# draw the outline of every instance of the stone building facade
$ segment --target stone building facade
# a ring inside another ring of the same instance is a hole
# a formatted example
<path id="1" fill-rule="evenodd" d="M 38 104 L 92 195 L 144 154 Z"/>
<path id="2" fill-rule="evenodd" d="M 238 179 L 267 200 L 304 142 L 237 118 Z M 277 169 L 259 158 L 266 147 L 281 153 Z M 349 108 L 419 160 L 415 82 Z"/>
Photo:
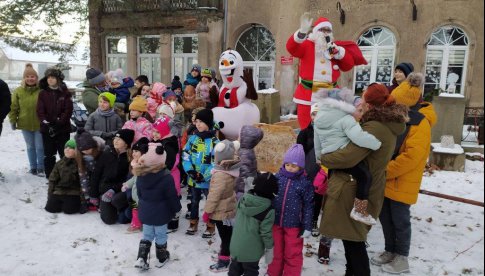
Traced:
<path id="1" fill-rule="evenodd" d="M 393 76 L 393 68 L 402 61 L 414 63 L 415 71 L 426 73 L 425 89 L 427 98 L 444 91 L 464 96 L 467 107 L 483 107 L 484 93 L 483 71 L 484 47 L 484 3 L 480 0 L 409 0 L 358 0 L 325 1 L 307 0 L 302 1 L 286 0 L 191 0 L 187 1 L 167 0 L 124 1 L 122 6 L 119 1 L 104 0 L 101 7 L 94 1 L 90 1 L 91 64 L 106 71 L 123 67 L 129 75 L 150 74 L 151 79 L 169 83 L 174 74 L 181 75 L 181 80 L 193 61 L 205 67 L 217 67 L 220 53 L 228 47 L 238 50 L 245 60 L 245 66 L 253 69 L 254 77 L 259 89 L 274 87 L 280 91 L 282 109 L 289 108 L 294 88 L 297 82 L 298 60 L 292 60 L 285 47 L 287 39 L 298 29 L 300 15 L 309 10 L 315 19 L 319 16 L 327 17 L 333 25 L 335 39 L 357 41 L 370 65 L 355 69 L 341 76 L 340 85 L 354 88 L 357 93 L 371 82 L 389 82 Z M 126 42 L 119 43 L 123 37 Z"/>

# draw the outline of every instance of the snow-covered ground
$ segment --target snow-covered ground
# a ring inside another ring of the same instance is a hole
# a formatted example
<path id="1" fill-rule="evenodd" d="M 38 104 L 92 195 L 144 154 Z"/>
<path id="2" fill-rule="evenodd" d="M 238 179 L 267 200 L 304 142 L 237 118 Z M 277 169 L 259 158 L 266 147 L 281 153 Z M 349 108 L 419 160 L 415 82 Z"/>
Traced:
<path id="1" fill-rule="evenodd" d="M 127 225 L 106 225 L 101 222 L 98 213 L 92 212 L 81 215 L 50 214 L 44 211 L 47 191 L 46 180 L 26 173 L 28 165 L 24 141 L 19 131 L 13 132 L 5 121 L 4 132 L 0 138 L 0 172 L 6 177 L 0 184 L 0 275 L 135 275 L 140 273 L 133 267 L 141 234 L 126 234 Z M 412 207 L 413 232 L 410 262 L 412 272 L 407 275 L 484 275 L 484 208 L 424 195 L 420 195 L 418 203 Z M 219 242 L 210 245 L 199 236 L 188 236 L 184 234 L 189 222 L 181 217 L 181 226 L 179 231 L 169 235 L 168 246 L 173 258 L 166 266 L 160 269 L 154 267 L 155 259 L 150 260 L 152 268 L 143 275 L 177 275 L 189 276 L 213 275 L 207 268 L 211 264 L 210 257 L 218 248 Z M 429 190 L 484 202 L 484 162 L 466 160 L 466 173 L 448 172 L 437 172 L 424 178 L 422 188 Z M 343 275 L 345 260 L 341 241 L 334 241 L 331 253 L 331 265 L 325 266 L 317 263 L 315 258 L 305 258 L 303 272 L 304 276 L 327 275 Z M 370 256 L 383 249 L 383 239 L 380 225 L 371 230 L 368 240 Z M 372 275 L 385 275 L 378 267 L 372 266 Z M 260 276 L 264 274 L 266 265 L 261 261 L 262 268 Z M 312 238 L 309 243 L 316 245 L 318 239 Z"/>

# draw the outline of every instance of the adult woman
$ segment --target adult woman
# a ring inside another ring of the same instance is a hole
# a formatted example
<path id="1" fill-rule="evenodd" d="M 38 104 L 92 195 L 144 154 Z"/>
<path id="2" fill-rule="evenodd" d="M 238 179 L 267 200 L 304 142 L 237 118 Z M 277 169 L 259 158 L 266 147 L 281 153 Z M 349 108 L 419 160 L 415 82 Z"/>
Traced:
<path id="1" fill-rule="evenodd" d="M 362 128 L 380 140 L 382 144 L 381 148 L 375 151 L 366 148 L 362 148 L 350 143 L 345 149 L 321 156 L 322 164 L 330 169 L 334 169 L 333 175 L 330 177 L 327 194 L 327 200 L 325 204 L 320 228 L 320 232 L 327 237 L 342 239 L 344 245 L 346 260 L 346 275 L 370 275 L 369 261 L 365 244 L 370 227 L 364 224 L 351 219 L 349 215 L 353 207 L 357 184 L 350 175 L 337 169 L 353 167 L 362 160 L 366 162 L 372 175 L 372 183 L 369 193 L 369 201 L 368 210 L 369 214 L 376 218 L 379 213 L 384 199 L 385 177 L 385 169 L 393 153 L 397 136 L 404 131 L 407 114 L 407 107 L 395 104 L 387 89 L 384 85 L 375 83 L 370 85 L 363 95 L 365 113 L 362 118 Z"/>
<path id="2" fill-rule="evenodd" d="M 32 64 L 27 63 L 23 75 L 23 79 L 20 86 L 13 92 L 12 99 L 11 110 L 9 114 L 9 119 L 13 130 L 20 129 L 24 138 L 27 148 L 27 153 L 30 166 L 30 174 L 37 175 L 43 177 L 45 176 L 44 169 L 44 150 L 39 120 L 36 112 L 36 108 L 40 89 L 38 85 L 38 73 L 33 69 Z"/>
<path id="3" fill-rule="evenodd" d="M 44 74 L 46 76 L 39 81 L 39 87 L 42 89 L 39 95 L 36 109 L 38 118 L 41 123 L 40 132 L 41 130 L 44 149 L 44 160 L 46 177 L 48 178 L 56 162 L 56 153 L 58 153 L 61 159 L 64 157 L 64 145 L 69 140 L 71 128 L 70 121 L 73 109 L 72 97 L 64 82 L 64 75 L 59 69 L 53 68 L 48 68 Z"/>

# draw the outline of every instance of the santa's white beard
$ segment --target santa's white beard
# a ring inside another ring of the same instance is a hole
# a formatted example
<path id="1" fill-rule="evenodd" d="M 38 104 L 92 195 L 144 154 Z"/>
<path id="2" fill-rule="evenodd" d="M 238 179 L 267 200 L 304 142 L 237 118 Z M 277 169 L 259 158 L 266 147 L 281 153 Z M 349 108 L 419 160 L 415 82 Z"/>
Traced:
<path id="1" fill-rule="evenodd" d="M 327 49 L 327 45 L 326 36 L 323 32 L 317 31 L 318 32 L 313 32 L 309 34 L 308 39 L 314 42 L 315 44 L 316 54 L 319 56 L 324 53 Z M 330 41 L 333 41 L 333 37 L 332 34 L 328 34 L 329 38 L 330 36 Z"/>

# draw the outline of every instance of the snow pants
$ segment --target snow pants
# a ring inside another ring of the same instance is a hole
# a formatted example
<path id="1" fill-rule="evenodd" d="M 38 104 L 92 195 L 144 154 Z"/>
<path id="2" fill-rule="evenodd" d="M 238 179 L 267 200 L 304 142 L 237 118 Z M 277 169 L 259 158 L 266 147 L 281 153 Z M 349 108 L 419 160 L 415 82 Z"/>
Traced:
<path id="1" fill-rule="evenodd" d="M 66 214 L 71 214 L 78 213 L 80 210 L 81 200 L 80 196 L 72 195 L 49 195 L 45 208 L 46 211 L 52 213 L 57 213 L 62 212 Z"/>
<path id="2" fill-rule="evenodd" d="M 273 225 L 274 253 L 274 257 L 272 263 L 268 266 L 268 270 L 267 272 L 269 276 L 300 276 L 301 274 L 303 263 L 303 256 L 302 252 L 304 239 L 299 237 L 300 232 L 300 228 L 291 228 L 281 227 L 277 225 Z"/>

